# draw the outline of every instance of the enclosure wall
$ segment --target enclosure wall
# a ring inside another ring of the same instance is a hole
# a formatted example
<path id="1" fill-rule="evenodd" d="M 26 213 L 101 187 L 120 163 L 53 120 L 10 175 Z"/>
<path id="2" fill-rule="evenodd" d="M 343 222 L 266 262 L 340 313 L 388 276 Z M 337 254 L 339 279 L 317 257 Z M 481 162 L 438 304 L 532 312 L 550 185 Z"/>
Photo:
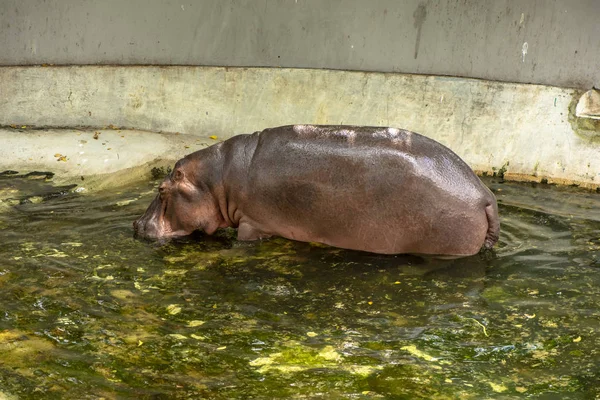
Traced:
<path id="1" fill-rule="evenodd" d="M 600 23 L 600 0 L 505 0 L 501 1 L 335 0 L 208 0 L 186 1 L 144 0 L 71 1 L 67 0 L 1 0 L 0 6 L 0 65 L 59 64 L 158 64 L 318 68 L 460 76 L 512 82 L 540 83 L 566 87 L 589 88 L 600 85 Z"/>

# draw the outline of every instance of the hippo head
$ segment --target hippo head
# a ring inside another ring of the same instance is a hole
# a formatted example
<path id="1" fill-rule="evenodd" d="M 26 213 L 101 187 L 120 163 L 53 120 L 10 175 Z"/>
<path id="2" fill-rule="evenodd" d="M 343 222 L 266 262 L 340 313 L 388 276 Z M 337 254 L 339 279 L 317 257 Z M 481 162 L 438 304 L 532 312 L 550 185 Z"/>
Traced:
<path id="1" fill-rule="evenodd" d="M 217 228 L 226 226 L 219 208 L 219 204 L 215 195 L 211 177 L 205 173 L 201 173 L 202 168 L 198 169 L 199 163 L 186 157 L 177 162 L 171 174 L 165 178 L 158 188 L 159 193 L 142 216 L 133 223 L 136 237 L 161 240 L 188 235 L 199 228 L 209 234 L 213 233 Z"/>

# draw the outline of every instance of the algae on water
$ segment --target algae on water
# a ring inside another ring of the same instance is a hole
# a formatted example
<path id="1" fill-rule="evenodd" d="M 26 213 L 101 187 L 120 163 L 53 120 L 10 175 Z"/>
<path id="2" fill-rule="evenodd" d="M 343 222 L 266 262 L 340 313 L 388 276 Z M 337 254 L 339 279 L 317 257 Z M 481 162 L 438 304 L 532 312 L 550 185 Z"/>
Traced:
<path id="1" fill-rule="evenodd" d="M 69 191 L 37 203 L 20 201 L 2 211 L 0 222 L 0 291 L 0 394 L 25 398 L 270 398 L 461 398 L 528 397 L 594 398 L 599 396 L 600 335 L 600 277 L 598 273 L 600 219 L 591 211 L 600 208 L 600 201 L 593 193 L 555 187 L 487 181 L 499 197 L 503 231 L 495 253 L 456 260 L 437 260 L 406 256 L 382 256 L 278 239 L 248 243 L 235 241 L 235 231 L 227 230 L 211 237 L 202 234 L 161 245 L 133 239 L 131 223 L 154 197 L 153 182 L 118 192 L 81 195 Z M 43 180 L 20 184 L 18 199 L 35 196 Z M 135 198 L 140 199 L 121 206 L 117 203 Z"/>

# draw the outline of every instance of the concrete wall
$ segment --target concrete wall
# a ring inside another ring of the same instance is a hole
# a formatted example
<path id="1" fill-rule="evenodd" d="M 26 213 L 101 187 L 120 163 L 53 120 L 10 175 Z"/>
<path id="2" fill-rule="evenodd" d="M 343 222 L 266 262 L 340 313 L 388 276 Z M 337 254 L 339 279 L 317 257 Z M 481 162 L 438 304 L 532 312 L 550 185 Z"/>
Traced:
<path id="1" fill-rule="evenodd" d="M 0 0 L 0 65 L 50 64 L 157 64 L 247 66 L 272 66 L 396 72 L 470 77 L 513 82 L 540 83 L 566 87 L 589 88 L 593 85 L 600 86 L 600 0 L 404 0 L 179 0 Z"/>
<path id="2" fill-rule="evenodd" d="M 206 144 L 231 136 L 286 124 L 344 124 L 392 126 L 416 131 L 439 141 L 454 150 L 476 171 L 491 173 L 505 171 L 507 178 L 577 184 L 593 188 L 600 187 L 600 121 L 575 118 L 575 106 L 581 94 L 579 90 L 535 85 L 503 83 L 460 78 L 344 71 L 268 68 L 168 67 L 89 67 L 0 67 L 0 128 L 0 144 L 0 169 L 61 168 L 62 173 L 80 175 L 101 171 L 114 171 L 158 156 L 189 153 Z M 93 131 L 82 134 L 71 127 L 90 125 L 94 127 L 113 126 L 168 132 L 161 141 L 149 134 L 144 142 L 141 135 L 121 134 L 109 137 L 107 132 L 101 133 L 100 140 L 92 139 Z M 54 130 L 40 136 L 29 125 L 64 127 L 73 134 L 60 136 Z M 56 154 L 68 156 L 67 162 L 57 162 Z M 5 129 L 11 125 L 21 129 Z"/>

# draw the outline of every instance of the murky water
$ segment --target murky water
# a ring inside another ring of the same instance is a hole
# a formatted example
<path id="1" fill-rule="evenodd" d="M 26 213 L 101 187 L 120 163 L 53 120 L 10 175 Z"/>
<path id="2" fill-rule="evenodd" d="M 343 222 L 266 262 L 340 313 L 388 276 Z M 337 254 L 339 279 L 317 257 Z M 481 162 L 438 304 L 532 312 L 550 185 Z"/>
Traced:
<path id="1" fill-rule="evenodd" d="M 144 211 L 154 194 L 155 183 L 83 197 L 69 188 L 53 188 L 46 180 L 1 176 L 0 181 L 0 391 L 0 398 L 92 398 L 213 398 L 217 399 L 278 398 L 370 399 L 501 398 L 586 399 L 600 397 L 600 194 L 555 187 L 485 181 L 498 195 L 503 231 L 496 253 L 449 261 L 365 254 L 278 239 L 256 243 L 237 243 L 231 231 L 159 247 L 133 239 L 131 222 Z"/>

